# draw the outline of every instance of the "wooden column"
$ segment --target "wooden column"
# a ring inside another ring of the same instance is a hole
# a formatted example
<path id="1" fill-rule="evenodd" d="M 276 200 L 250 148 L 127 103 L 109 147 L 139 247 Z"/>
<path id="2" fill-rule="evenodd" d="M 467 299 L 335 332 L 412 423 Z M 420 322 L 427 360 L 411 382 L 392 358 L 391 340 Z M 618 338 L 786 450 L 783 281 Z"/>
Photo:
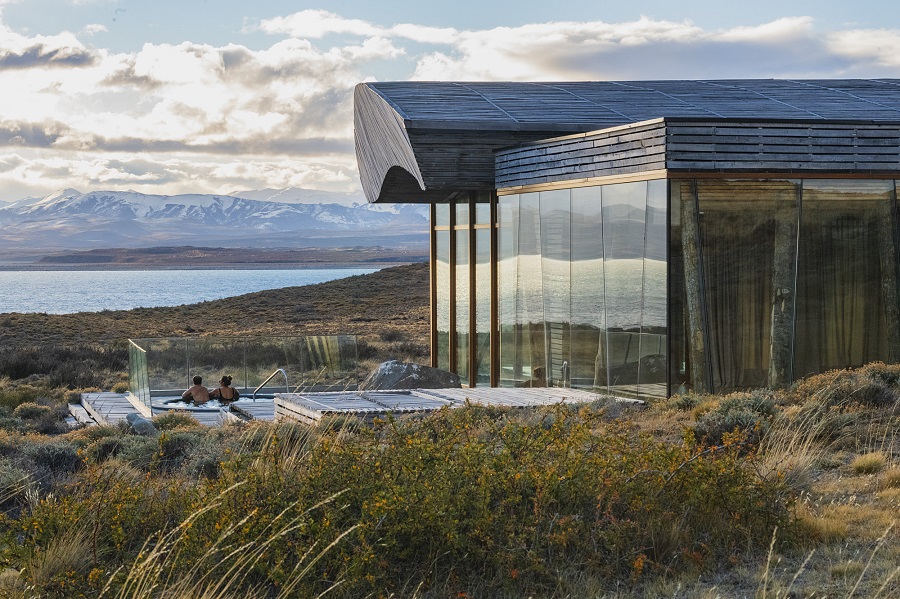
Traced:
<path id="1" fill-rule="evenodd" d="M 900 316 L 898 314 L 897 269 L 897 249 L 895 233 L 897 229 L 897 216 L 893 198 L 879 203 L 879 213 L 877 217 L 878 235 L 878 251 L 880 259 L 881 275 L 881 294 L 884 307 L 887 348 L 887 362 L 892 363 L 900 362 Z"/>
<path id="2" fill-rule="evenodd" d="M 688 314 L 688 350 L 690 358 L 691 382 L 693 390 L 698 393 L 713 392 L 708 366 L 706 340 L 707 340 L 705 310 L 702 285 L 702 261 L 698 203 L 695 190 L 696 182 L 681 183 L 681 212 L 682 246 L 684 265 L 684 280 Z"/>
<path id="3" fill-rule="evenodd" d="M 772 279 L 772 300 L 770 350 L 770 356 L 768 372 L 768 386 L 774 389 L 787 387 L 792 381 L 792 352 L 795 312 L 795 290 L 798 223 L 798 199 L 795 191 L 791 197 L 776 197 L 774 216 L 775 220 L 774 259 Z"/>

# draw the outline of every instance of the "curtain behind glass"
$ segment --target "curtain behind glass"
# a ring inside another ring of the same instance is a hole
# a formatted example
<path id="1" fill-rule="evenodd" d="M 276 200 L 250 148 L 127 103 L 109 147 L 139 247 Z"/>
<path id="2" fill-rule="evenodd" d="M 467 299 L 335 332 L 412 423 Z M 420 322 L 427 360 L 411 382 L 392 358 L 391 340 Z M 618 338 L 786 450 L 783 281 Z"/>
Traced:
<path id="1" fill-rule="evenodd" d="M 888 359 L 888 320 L 896 326 L 896 305 L 891 293 L 883 288 L 893 286 L 893 297 L 896 293 L 896 247 L 893 237 L 896 229 L 893 205 L 893 182 L 857 180 L 808 180 L 803 183 L 803 212 L 801 221 L 795 351 L 795 378 L 836 368 L 856 367 L 873 360 Z"/>
<path id="2" fill-rule="evenodd" d="M 792 181 L 712 180 L 698 180 L 696 184 L 700 214 L 700 232 L 702 245 L 703 291 L 707 315 L 708 346 L 713 392 L 725 392 L 738 388 L 767 386 L 771 353 L 773 302 L 784 296 L 784 301 L 793 301 L 793 285 L 776 294 L 775 281 L 776 252 L 794 252 L 798 205 L 798 185 Z M 778 287 L 792 283 L 792 276 Z M 781 236 L 777 235 L 780 222 L 783 228 Z"/>

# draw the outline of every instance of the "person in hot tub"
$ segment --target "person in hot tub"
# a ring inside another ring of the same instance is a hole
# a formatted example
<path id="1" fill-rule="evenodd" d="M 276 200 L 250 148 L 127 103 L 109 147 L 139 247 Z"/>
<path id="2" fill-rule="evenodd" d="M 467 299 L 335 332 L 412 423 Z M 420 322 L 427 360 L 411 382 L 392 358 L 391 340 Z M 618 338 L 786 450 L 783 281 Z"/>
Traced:
<path id="1" fill-rule="evenodd" d="M 207 403 L 210 399 L 210 395 L 208 389 L 202 385 L 202 376 L 193 376 L 193 386 L 188 389 L 183 393 L 182 398 L 186 401 L 191 401 L 198 406 Z"/>
<path id="2" fill-rule="evenodd" d="M 210 396 L 219 400 L 224 406 L 239 399 L 239 393 L 235 388 L 231 387 L 232 377 L 227 375 L 223 375 L 219 382 L 219 388 L 212 390 Z"/>

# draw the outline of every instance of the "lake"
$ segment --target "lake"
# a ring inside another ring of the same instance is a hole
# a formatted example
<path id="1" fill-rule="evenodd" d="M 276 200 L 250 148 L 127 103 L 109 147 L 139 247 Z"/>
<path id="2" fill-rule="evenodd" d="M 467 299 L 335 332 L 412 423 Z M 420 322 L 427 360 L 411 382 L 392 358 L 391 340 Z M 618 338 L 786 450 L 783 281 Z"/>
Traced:
<path id="1" fill-rule="evenodd" d="M 66 314 L 85 311 L 120 310 L 142 307 L 174 306 L 224 298 L 269 289 L 313 284 L 355 275 L 372 273 L 379 269 L 351 268 L 331 268 L 327 269 L 245 270 L 68 270 L 0 271 L 0 314 L 8 312 Z"/>

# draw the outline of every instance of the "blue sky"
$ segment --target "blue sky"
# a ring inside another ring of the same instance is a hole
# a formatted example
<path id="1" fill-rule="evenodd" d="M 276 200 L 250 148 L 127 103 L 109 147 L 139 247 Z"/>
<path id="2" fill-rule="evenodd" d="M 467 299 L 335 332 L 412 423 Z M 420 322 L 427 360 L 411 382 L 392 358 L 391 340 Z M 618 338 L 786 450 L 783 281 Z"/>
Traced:
<path id="1" fill-rule="evenodd" d="M 729 3 L 694 0 L 639 2 L 580 0 L 553 3 L 457 0 L 450 2 L 345 0 L 322 3 L 277 1 L 161 0 L 0 0 L 0 153 L 0 200 L 13 200 L 66 187 L 88 190 L 133 189 L 149 193 L 225 193 L 232 190 L 290 186 L 339 191 L 359 190 L 352 140 L 352 87 L 360 81 L 398 79 L 483 80 L 539 80 L 780 77 L 785 78 L 900 77 L 900 3 L 868 0 Z"/>

